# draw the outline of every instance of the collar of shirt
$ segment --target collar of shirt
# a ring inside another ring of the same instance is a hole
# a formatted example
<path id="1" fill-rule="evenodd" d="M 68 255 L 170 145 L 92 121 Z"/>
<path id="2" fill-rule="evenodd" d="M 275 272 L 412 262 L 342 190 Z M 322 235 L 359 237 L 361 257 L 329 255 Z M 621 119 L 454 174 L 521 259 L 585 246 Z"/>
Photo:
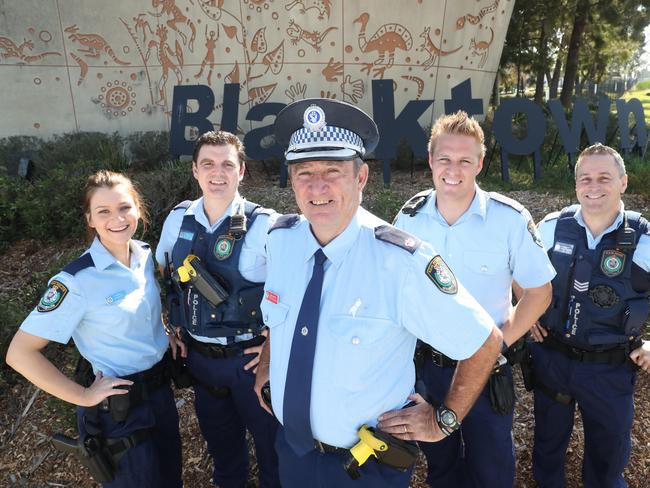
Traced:
<path id="1" fill-rule="evenodd" d="M 245 201 L 237 191 L 230 205 L 222 215 L 217 220 L 212 226 L 210 224 L 204 208 L 204 197 L 200 197 L 199 199 L 192 202 L 192 203 L 185 213 L 187 215 L 194 215 L 196 221 L 203 226 L 210 232 L 211 232 L 218 228 L 227 216 L 231 216 L 238 210 L 240 205 L 244 205 Z"/>
<path id="2" fill-rule="evenodd" d="M 490 196 L 475 183 L 475 195 L 469 207 L 453 225 L 459 224 L 467 220 L 473 215 L 477 215 L 485 220 L 487 212 L 487 203 Z M 436 192 L 433 190 L 431 197 L 422 209 L 422 212 L 427 213 L 439 220 L 442 225 L 449 226 L 449 225 L 436 206 Z"/>
<path id="3" fill-rule="evenodd" d="M 323 251 L 327 257 L 329 262 L 333 265 L 339 268 L 343 261 L 355 242 L 361 228 L 363 219 L 368 212 L 360 207 L 359 208 L 348 225 L 343 232 L 336 237 L 323 248 L 310 230 L 309 235 L 308 242 L 305 247 L 303 259 L 306 263 L 310 259 L 318 249 L 322 247 Z"/>
<path id="4" fill-rule="evenodd" d="M 584 228 L 586 233 L 588 246 L 589 249 L 594 249 L 599 243 L 604 235 L 618 228 L 622 222 L 624 213 L 624 205 L 621 200 L 620 205 L 619 213 L 613 223 L 597 236 L 593 236 L 590 230 L 587 226 L 582 216 L 581 208 L 580 206 L 574 215 L 574 217 L 578 224 Z"/>
<path id="5" fill-rule="evenodd" d="M 101 242 L 97 236 L 95 238 L 89 249 L 95 268 L 101 271 L 107 269 L 111 264 L 117 263 L 117 259 L 109 252 Z M 130 242 L 131 258 L 130 269 L 135 269 L 139 267 L 142 261 L 146 258 L 146 254 L 140 245 L 132 240 Z"/>

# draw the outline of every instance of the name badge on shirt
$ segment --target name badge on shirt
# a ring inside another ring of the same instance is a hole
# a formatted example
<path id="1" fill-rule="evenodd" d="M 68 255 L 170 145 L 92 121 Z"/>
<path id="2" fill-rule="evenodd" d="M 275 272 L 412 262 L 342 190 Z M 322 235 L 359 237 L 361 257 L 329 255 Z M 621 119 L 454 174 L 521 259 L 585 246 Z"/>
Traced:
<path id="1" fill-rule="evenodd" d="M 190 241 L 193 240 L 194 234 L 193 232 L 184 230 L 179 233 L 179 239 L 188 240 Z"/>
<path id="2" fill-rule="evenodd" d="M 107 297 L 106 298 L 106 303 L 110 305 L 122 299 L 126 296 L 126 292 L 122 291 L 119 291 Z"/>
<path id="3" fill-rule="evenodd" d="M 555 252 L 570 255 L 574 254 L 573 253 L 574 248 L 574 244 L 568 243 L 557 241 L 552 251 Z"/>

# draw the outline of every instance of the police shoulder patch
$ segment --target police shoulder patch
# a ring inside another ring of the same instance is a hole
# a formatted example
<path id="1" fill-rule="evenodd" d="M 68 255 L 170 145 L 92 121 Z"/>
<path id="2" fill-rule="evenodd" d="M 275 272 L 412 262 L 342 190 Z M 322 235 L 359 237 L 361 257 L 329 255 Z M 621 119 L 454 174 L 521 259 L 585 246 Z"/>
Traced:
<path id="1" fill-rule="evenodd" d="M 405 250 L 413 254 L 420 245 L 422 241 L 418 238 L 400 229 L 398 229 L 390 225 L 380 225 L 374 229 L 374 235 L 376 239 L 392 244 Z"/>
<path id="2" fill-rule="evenodd" d="M 297 214 L 287 214 L 279 217 L 274 224 L 268 231 L 269 234 L 275 230 L 280 229 L 286 229 L 294 227 L 300 220 L 300 216 Z"/>
<path id="3" fill-rule="evenodd" d="M 52 280 L 41 298 L 37 307 L 38 312 L 42 312 L 43 313 L 52 311 L 59 307 L 68 293 L 68 289 L 64 284 L 57 280 Z"/>
<path id="4" fill-rule="evenodd" d="M 539 231 L 532 218 L 528 221 L 527 228 L 528 232 L 530 233 L 535 243 L 536 244 L 543 249 L 544 247 Z"/>
<path id="5" fill-rule="evenodd" d="M 425 273 L 441 292 L 448 294 L 456 294 L 458 290 L 458 283 L 453 273 L 439 254 L 430 260 L 426 268 Z"/>

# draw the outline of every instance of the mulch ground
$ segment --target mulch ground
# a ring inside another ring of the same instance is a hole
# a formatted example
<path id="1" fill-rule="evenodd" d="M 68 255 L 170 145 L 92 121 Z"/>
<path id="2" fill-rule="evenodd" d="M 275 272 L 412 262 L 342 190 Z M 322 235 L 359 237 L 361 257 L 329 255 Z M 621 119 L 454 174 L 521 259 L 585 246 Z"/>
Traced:
<path id="1" fill-rule="evenodd" d="M 52 434 L 59 432 L 75 437 L 73 414 L 74 409 L 37 389 L 21 378 L 12 384 L 0 384 L 0 487 L 98 487 L 73 457 L 62 454 L 54 450 L 49 440 Z M 21 279 L 35 271 L 47 269 L 54 263 L 62 248 L 78 246 L 78 242 L 59 243 L 52 245 L 28 241 L 15 244 L 0 256 L 1 262 L 13 264 L 0 270 L 0 300 L 7 299 L 8 294 L 21 289 Z M 210 487 L 212 466 L 193 411 L 193 394 L 190 390 L 176 391 L 177 404 L 181 420 L 185 487 Z M 650 473 L 650 392 L 648 375 L 639 374 L 635 399 L 636 412 L 632 435 L 632 456 L 624 474 L 631 488 L 643 488 L 647 486 Z M 533 429 L 532 395 L 524 390 L 517 370 L 515 378 L 518 397 L 513 430 L 517 457 L 517 487 L 534 487 L 531 472 L 531 456 Z M 569 198 L 552 194 L 522 191 L 506 193 L 523 203 L 537 220 L 552 210 L 560 209 L 569 202 Z M 567 455 L 567 487 L 579 487 L 581 463 L 583 452 L 583 434 L 579 414 L 576 414 L 576 424 Z M 394 174 L 392 189 L 405 198 L 428 186 L 430 175 L 419 173 L 414 176 Z M 64 346 L 49 346 L 48 356 L 70 374 L 70 352 Z M 625 198 L 627 208 L 643 211 L 646 215 L 650 215 L 650 201 L 641 197 L 632 195 Z M 422 459 L 416 468 L 411 487 L 425 487 L 425 467 Z M 373 202 L 373 192 L 380 192 L 380 176 L 378 171 L 374 171 L 372 184 L 364 196 L 367 201 Z M 247 184 L 248 189 L 263 186 L 264 178 L 254 176 Z M 251 482 L 255 484 L 255 460 L 251 449 Z M 283 199 L 288 201 L 291 190 L 282 190 Z M 279 210 L 286 211 L 292 204 L 278 205 Z"/>

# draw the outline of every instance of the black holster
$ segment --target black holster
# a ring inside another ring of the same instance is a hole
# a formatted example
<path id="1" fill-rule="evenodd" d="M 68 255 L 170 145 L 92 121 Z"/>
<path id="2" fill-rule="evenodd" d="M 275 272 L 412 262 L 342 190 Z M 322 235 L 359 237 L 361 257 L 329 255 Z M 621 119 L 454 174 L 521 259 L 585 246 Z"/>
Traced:
<path id="1" fill-rule="evenodd" d="M 504 367 L 500 367 L 491 374 L 488 381 L 489 395 L 491 405 L 493 410 L 500 415 L 509 415 L 513 413 L 516 399 L 512 377 L 507 374 Z"/>
<path id="2" fill-rule="evenodd" d="M 176 359 L 173 359 L 169 350 L 167 353 L 167 364 L 171 378 L 176 388 L 181 389 L 190 387 L 196 384 L 196 380 L 190 372 L 185 362 L 185 358 L 181 357 L 180 350 L 178 350 L 176 354 Z"/>
<path id="3" fill-rule="evenodd" d="M 112 482 L 115 476 L 116 466 L 112 457 L 104 447 L 104 443 L 102 438 L 86 434 L 85 436 L 75 439 L 59 434 L 55 434 L 52 438 L 53 446 L 61 452 L 73 454 L 89 472 L 90 474 L 98 483 L 105 484 Z"/>

